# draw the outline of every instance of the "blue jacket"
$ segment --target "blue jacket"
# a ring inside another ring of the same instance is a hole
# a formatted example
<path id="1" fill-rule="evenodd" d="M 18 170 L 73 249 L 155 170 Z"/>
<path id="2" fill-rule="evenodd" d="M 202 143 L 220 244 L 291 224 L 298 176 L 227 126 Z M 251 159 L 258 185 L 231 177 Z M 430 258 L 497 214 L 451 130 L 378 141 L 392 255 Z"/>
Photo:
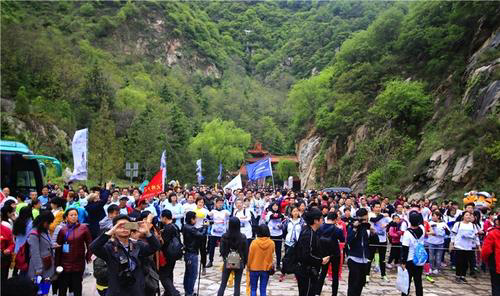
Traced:
<path id="1" fill-rule="evenodd" d="M 355 228 L 351 226 L 348 230 L 347 242 L 349 250 L 349 256 L 352 256 L 360 258 L 369 258 L 370 253 L 369 248 L 369 239 L 370 237 L 369 232 L 369 228 L 359 226 Z"/>

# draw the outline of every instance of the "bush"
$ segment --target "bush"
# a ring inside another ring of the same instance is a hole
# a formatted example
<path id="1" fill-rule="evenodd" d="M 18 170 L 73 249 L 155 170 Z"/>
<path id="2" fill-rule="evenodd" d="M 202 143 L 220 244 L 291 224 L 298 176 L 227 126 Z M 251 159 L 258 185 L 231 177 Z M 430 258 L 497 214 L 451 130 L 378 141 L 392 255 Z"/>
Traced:
<path id="1" fill-rule="evenodd" d="M 392 80 L 386 84 L 384 91 L 378 95 L 373 106 L 369 111 L 377 116 L 386 120 L 391 120 L 398 129 L 402 130 L 414 135 L 416 134 L 422 125 L 432 114 L 433 103 L 430 96 L 425 93 L 423 83 L 414 81 Z"/>
<path id="2" fill-rule="evenodd" d="M 91 2 L 85 2 L 80 8 L 80 14 L 83 16 L 89 17 L 95 14 L 95 9 Z"/>

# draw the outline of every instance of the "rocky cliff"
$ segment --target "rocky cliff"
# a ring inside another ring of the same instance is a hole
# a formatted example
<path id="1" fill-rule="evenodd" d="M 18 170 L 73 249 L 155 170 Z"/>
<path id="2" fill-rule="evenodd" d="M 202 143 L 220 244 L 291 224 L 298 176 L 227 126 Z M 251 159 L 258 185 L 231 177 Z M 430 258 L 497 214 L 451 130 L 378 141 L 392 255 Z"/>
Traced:
<path id="1" fill-rule="evenodd" d="M 434 121 L 446 113 L 448 108 L 455 103 L 461 108 L 465 109 L 472 118 L 476 121 L 489 116 L 498 119 L 497 107 L 500 96 L 500 59 L 498 55 L 500 40 L 500 28 L 496 28 L 489 36 L 480 38 L 476 36 L 474 42 L 481 40 L 480 46 L 470 55 L 466 66 L 463 70 L 462 81 L 464 91 L 459 95 L 453 95 L 450 90 L 455 83 L 446 78 L 435 90 L 435 106 Z M 303 138 L 299 142 L 296 148 L 300 166 L 300 178 L 302 182 L 302 189 L 320 188 L 326 186 L 350 186 L 356 193 L 365 192 L 367 185 L 367 177 L 370 171 L 370 161 L 366 160 L 365 164 L 349 172 L 347 176 L 345 171 L 328 173 L 343 156 L 356 155 L 358 145 L 370 137 L 376 137 L 379 131 L 371 131 L 369 126 L 363 125 L 358 127 L 342 142 L 338 137 L 332 140 L 322 136 L 313 129 Z M 444 196 L 450 192 L 482 188 L 474 188 L 478 180 L 478 172 L 473 170 L 478 164 L 478 155 L 485 152 L 472 149 L 467 152 L 457 147 L 449 147 L 433 151 L 430 156 L 424 159 L 423 164 L 408 180 L 400 190 L 412 198 L 426 197 L 433 199 Z M 417 157 L 421 156 L 422 147 L 426 143 L 420 143 Z M 463 137 L 465 141 L 469 134 L 464 133 Z M 324 157 L 323 162 L 317 160 Z"/>

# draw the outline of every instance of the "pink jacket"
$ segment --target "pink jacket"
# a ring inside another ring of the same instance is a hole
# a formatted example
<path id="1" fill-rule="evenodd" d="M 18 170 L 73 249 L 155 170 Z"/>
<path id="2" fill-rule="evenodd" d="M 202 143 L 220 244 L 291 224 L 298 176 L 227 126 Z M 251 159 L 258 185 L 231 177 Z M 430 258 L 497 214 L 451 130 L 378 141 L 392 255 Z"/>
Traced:
<path id="1" fill-rule="evenodd" d="M 393 226 L 389 228 L 389 236 L 391 244 L 400 243 L 401 237 L 403 235 L 403 231 L 400 230 L 399 226 L 397 227 Z"/>

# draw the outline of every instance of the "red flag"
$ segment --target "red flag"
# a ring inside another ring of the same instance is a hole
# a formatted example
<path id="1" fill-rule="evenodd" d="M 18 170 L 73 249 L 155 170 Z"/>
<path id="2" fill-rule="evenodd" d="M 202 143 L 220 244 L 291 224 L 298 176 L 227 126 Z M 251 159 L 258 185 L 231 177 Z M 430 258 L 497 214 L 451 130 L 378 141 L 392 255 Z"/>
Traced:
<path id="1" fill-rule="evenodd" d="M 143 198 L 150 200 L 151 199 L 156 195 L 157 195 L 162 192 L 163 188 L 162 189 L 163 185 L 162 179 L 163 175 L 162 170 L 159 170 L 144 189 L 144 191 L 142 197 Z"/>

